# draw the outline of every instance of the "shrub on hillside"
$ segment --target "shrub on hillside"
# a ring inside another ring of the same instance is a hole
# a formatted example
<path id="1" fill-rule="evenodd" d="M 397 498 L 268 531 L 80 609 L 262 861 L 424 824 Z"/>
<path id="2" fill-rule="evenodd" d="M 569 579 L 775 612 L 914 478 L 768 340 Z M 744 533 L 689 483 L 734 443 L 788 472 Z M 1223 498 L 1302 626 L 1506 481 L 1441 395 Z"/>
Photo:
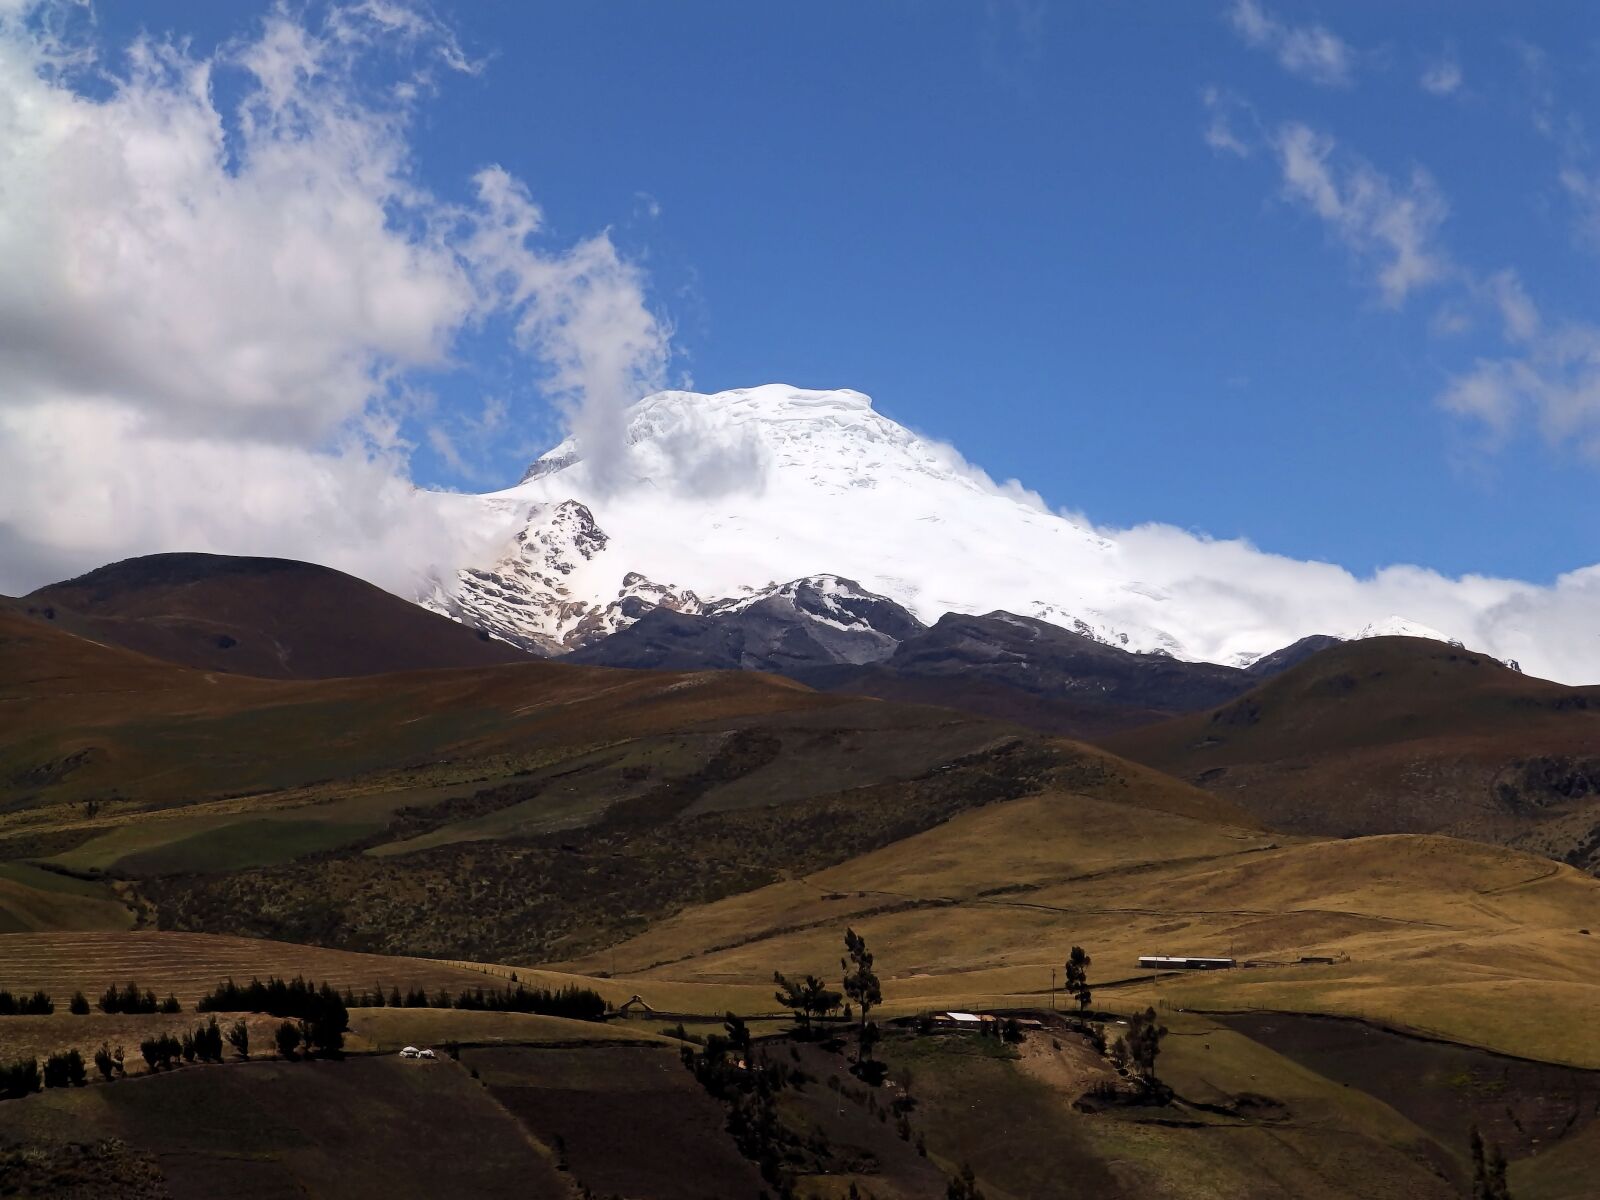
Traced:
<path id="1" fill-rule="evenodd" d="M 75 1048 L 65 1052 L 53 1053 L 46 1058 L 43 1074 L 43 1083 L 45 1087 L 83 1086 L 87 1078 L 84 1062 L 79 1051 Z"/>
<path id="2" fill-rule="evenodd" d="M 275 1043 L 280 1056 L 286 1058 L 294 1058 L 296 1050 L 301 1042 L 301 1032 L 299 1028 L 294 1022 L 285 1020 L 278 1028 L 275 1034 Z"/>
<path id="3" fill-rule="evenodd" d="M 179 1039 L 169 1034 L 164 1034 L 143 1040 L 140 1045 L 141 1054 L 151 1071 L 155 1071 L 170 1068 L 182 1054 L 183 1047 Z"/>
<path id="4" fill-rule="evenodd" d="M 337 1054 L 343 1049 L 344 1032 L 348 1027 L 348 1011 L 344 999 L 327 983 L 318 985 L 298 976 L 292 981 L 270 976 L 266 982 L 254 977 L 248 985 L 240 986 L 230 978 L 199 1000 L 196 1011 L 263 1012 L 273 1016 L 300 1019 L 305 1028 L 303 1040 L 308 1053 Z"/>
<path id="5" fill-rule="evenodd" d="M 87 1015 L 90 1011 L 90 1004 L 82 991 L 76 991 L 69 1002 L 69 1012 L 74 1015 Z"/>
<path id="6" fill-rule="evenodd" d="M 213 1016 L 206 1025 L 196 1027 L 192 1032 L 184 1034 L 180 1043 L 182 1056 L 187 1061 L 216 1062 L 220 1063 L 223 1059 L 223 1036 L 215 1018 Z"/>
<path id="7" fill-rule="evenodd" d="M 51 1015 L 54 1011 L 54 1005 L 49 995 L 42 991 L 36 991 L 31 995 L 15 995 L 8 991 L 0 990 L 0 1016 L 17 1015 Z"/>
<path id="8" fill-rule="evenodd" d="M 541 1014 L 591 1021 L 603 1020 L 607 1010 L 606 999 L 593 989 L 569 985 L 559 989 L 530 988 L 520 983 L 514 988 L 463 991 L 457 997 L 453 1007 L 463 1010 L 503 1011 Z"/>
<path id="9" fill-rule="evenodd" d="M 41 1090 L 41 1080 L 37 1061 L 32 1058 L 15 1060 L 8 1065 L 0 1065 L 0 1099 L 10 1099 L 19 1098 Z"/>
<path id="10" fill-rule="evenodd" d="M 103 993 L 97 1002 L 97 1006 L 104 1014 L 144 1014 L 157 1012 L 159 1005 L 154 991 L 149 989 L 141 991 L 135 982 L 129 981 L 122 989 L 113 984 Z"/>

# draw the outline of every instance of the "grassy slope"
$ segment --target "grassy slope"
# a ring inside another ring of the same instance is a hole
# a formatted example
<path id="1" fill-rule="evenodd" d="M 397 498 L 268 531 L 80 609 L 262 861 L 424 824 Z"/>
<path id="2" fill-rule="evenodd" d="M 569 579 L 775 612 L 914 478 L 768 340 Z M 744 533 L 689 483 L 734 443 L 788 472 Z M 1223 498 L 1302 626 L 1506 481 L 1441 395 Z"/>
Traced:
<path id="1" fill-rule="evenodd" d="M 0 938 L 0 984 L 14 990 L 42 988 L 56 999 L 59 1017 L 73 991 L 80 990 L 93 999 L 109 984 L 132 980 L 163 995 L 171 991 L 188 1011 L 199 997 L 230 975 L 242 982 L 254 976 L 302 974 L 317 981 L 355 989 L 399 986 L 403 992 L 416 985 L 427 990 L 472 988 L 495 982 L 485 971 L 431 960 L 352 953 L 255 939 L 147 931 L 18 933 Z"/>
<path id="2" fill-rule="evenodd" d="M 1238 800 L 1274 828 L 1338 835 L 1396 832 L 1446 832 L 1498 841 L 1560 856 L 1582 844 L 1600 822 L 1600 776 L 1583 783 L 1571 773 L 1600 770 L 1593 757 L 1600 742 L 1600 689 L 1567 687 L 1521 675 L 1482 655 L 1420 639 L 1384 638 L 1349 643 L 1324 651 L 1221 708 L 1101 739 L 1107 748 Z M 1551 774 L 1561 791 L 1519 779 L 1516 765 L 1541 758 L 1564 764 Z"/>
<path id="3" fill-rule="evenodd" d="M 1600 1002 L 1600 939 L 1581 934 L 1600 905 L 1600 881 L 1518 852 L 1445 838 L 1404 836 L 1269 846 L 1264 835 L 1155 814 L 1136 815 L 1069 795 L 1026 799 L 966 815 L 947 825 L 810 877 L 687 911 L 615 949 L 621 969 L 643 977 L 757 984 L 775 969 L 836 975 L 840 933 L 847 923 L 865 931 L 876 951 L 889 1012 L 950 1005 L 1043 1003 L 1052 971 L 1074 943 L 1090 948 L 1095 981 L 1129 981 L 1098 992 L 1098 1003 L 1127 1006 L 1163 999 L 1190 1007 L 1268 1007 L 1358 1015 L 1529 1056 L 1600 1067 L 1600 1041 L 1583 1015 Z M 1328 966 L 1265 965 L 1251 970 L 1148 981 L 1135 967 L 1140 953 L 1228 954 L 1284 964 L 1304 954 L 1340 956 Z M 1514 999 L 1538 994 L 1540 1019 L 1516 1019 Z M 573 964 L 579 970 L 598 969 L 598 957 Z"/>
<path id="4" fill-rule="evenodd" d="M 1165 1072 L 1181 1094 L 1206 1103 L 1224 1102 L 1242 1093 L 1268 1094 L 1283 1107 L 1281 1116 L 1266 1121 L 1224 1117 L 1188 1108 L 1116 1111 L 1091 1116 L 1073 1111 L 1071 1103 L 1083 1086 L 1052 1074 L 1049 1060 L 1060 1057 L 1039 1034 L 1029 1039 L 1020 1060 L 992 1053 L 993 1041 L 952 1037 L 890 1043 L 886 1052 L 896 1073 L 913 1072 L 930 1151 L 953 1163 L 971 1163 L 992 1200 L 1066 1200 L 1087 1194 L 1133 1200 L 1270 1200 L 1287 1195 L 1314 1200 L 1399 1200 L 1406 1197 L 1450 1198 L 1458 1194 L 1429 1168 L 1419 1150 L 1423 1134 L 1391 1109 L 1313 1074 L 1251 1042 L 1194 1022 L 1176 1023 L 1162 1056 Z"/>
<path id="5" fill-rule="evenodd" d="M 128 802 L 118 812 L 307 784 L 444 758 L 480 758 L 511 753 L 538 758 L 541 752 L 646 736 L 712 722 L 864 703 L 817 695 L 787 681 L 746 673 L 676 676 L 534 662 L 496 667 L 410 672 L 372 678 L 300 682 L 250 679 L 189 670 L 90 642 L 12 613 L 0 610 L 0 709 L 9 717 L 0 727 L 0 810 L 49 808 L 57 822 L 72 816 L 62 806 L 89 799 Z"/>
<path id="6" fill-rule="evenodd" d="M 53 930 L 114 930 L 131 928 L 134 914 L 107 884 L 78 880 L 23 863 L 0 863 L 0 934 Z"/>
<path id="7" fill-rule="evenodd" d="M 42 588 L 18 602 L 24 611 L 81 636 L 197 669 L 275 678 L 325 678 L 424 668 L 476 666 L 526 660 L 523 653 L 352 576 L 322 566 L 285 560 L 197 554 L 162 554 L 117 562 L 75 579 Z"/>
<path id="8" fill-rule="evenodd" d="M 386 1057 L 322 1064 L 266 1062 L 178 1070 L 172 1074 L 68 1091 L 55 1090 L 7 1107 L 5 1137 L 43 1142 L 82 1139 L 87 1129 L 100 1137 L 118 1137 L 155 1154 L 174 1198 L 257 1197 L 311 1194 L 377 1200 L 410 1195 L 463 1195 L 568 1200 L 571 1185 L 555 1171 L 550 1155 L 460 1066 L 444 1061 L 420 1064 Z"/>

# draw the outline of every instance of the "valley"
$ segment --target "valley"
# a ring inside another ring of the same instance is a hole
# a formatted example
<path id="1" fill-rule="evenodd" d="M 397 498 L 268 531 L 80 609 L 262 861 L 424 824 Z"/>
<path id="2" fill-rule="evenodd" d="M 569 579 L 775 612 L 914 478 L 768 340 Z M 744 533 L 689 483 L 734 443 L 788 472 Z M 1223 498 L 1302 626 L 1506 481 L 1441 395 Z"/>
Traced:
<path id="1" fill-rule="evenodd" d="M 354 1155 L 393 1163 L 346 1186 L 355 1195 L 416 1188 L 393 1131 L 417 1123 L 484 1145 L 462 1180 L 484 1195 L 933 1197 L 964 1177 L 989 1198 L 1075 1196 L 1085 1180 L 1110 1197 L 1457 1196 L 1472 1180 L 1463 1111 L 1506 1156 L 1516 1196 L 1580 1196 L 1577 1171 L 1600 1137 L 1600 1047 L 1588 1018 L 1600 1001 L 1600 883 L 1561 837 L 1584 831 L 1585 775 L 1540 764 L 1580 762 L 1594 715 L 1588 690 L 1545 683 L 1443 642 L 1403 638 L 1313 642 L 1252 671 L 1137 655 L 1029 620 L 949 618 L 898 643 L 905 668 L 970 689 L 996 663 L 1013 708 L 1069 679 L 1104 712 L 1139 714 L 1090 745 L 967 702 L 944 708 L 747 669 L 637 670 L 535 658 L 319 678 L 288 628 L 266 675 L 221 670 L 178 641 L 154 656 L 72 621 L 64 600 L 53 618 L 13 602 L 0 618 L 0 819 L 0 989 L 50 996 L 54 1012 L 0 1017 L 0 1063 L 123 1047 L 125 1072 L 6 1101 L 0 1167 L 43 1186 L 131 1196 L 275 1195 L 345 1177 L 334 1159 Z M 242 1014 L 252 1053 L 147 1070 L 135 1047 L 197 1029 L 197 1004 L 224 980 L 302 976 L 346 996 L 343 1050 L 328 1058 L 274 1051 L 281 1016 Z M 837 1005 L 817 1023 L 797 1021 L 775 994 L 774 973 L 839 985 L 845 930 L 858 932 L 875 955 L 872 1053 Z M 603 1021 L 474 1006 L 473 995 L 505 988 L 579 989 L 607 1012 Z M 171 1000 L 172 1012 L 69 1012 L 69 999 L 129 983 Z M 1165 1030 L 1154 1069 L 1120 1066 L 1113 1050 L 1148 1014 Z M 206 586 L 244 592 L 218 611 L 267 612 L 259 576 L 229 568 Z M 1232 970 L 1142 970 L 1141 956 L 1226 957 Z M 413 656 L 463 644 L 443 621 L 406 635 Z M 1377 1039 L 1406 1070 L 1361 1073 L 1362 1039 Z M 1082 1014 L 1064 975 L 1074 945 L 1090 955 Z M 406 1045 L 437 1049 L 426 1064 L 396 1057 Z M 638 1133 L 625 1152 L 607 1132 L 625 1122 Z M 838 594 L 792 591 L 801 608 Z M 745 1069 L 723 1057 L 746 1036 Z M 975 647 L 1016 638 L 998 659 Z"/>

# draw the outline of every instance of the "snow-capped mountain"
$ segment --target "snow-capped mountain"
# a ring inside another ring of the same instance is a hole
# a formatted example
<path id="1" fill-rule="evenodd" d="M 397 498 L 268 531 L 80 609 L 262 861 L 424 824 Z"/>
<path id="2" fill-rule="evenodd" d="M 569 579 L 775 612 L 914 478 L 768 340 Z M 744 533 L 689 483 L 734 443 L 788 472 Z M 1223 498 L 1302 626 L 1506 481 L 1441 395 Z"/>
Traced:
<path id="1" fill-rule="evenodd" d="M 1383 620 L 1369 623 L 1356 634 L 1357 639 L 1392 636 L 1420 638 L 1448 642 L 1453 640 L 1445 634 L 1428 626 L 1397 615 L 1392 615 Z"/>
<path id="2" fill-rule="evenodd" d="M 625 572 L 618 581 L 609 573 L 610 561 L 597 563 L 610 541 L 585 505 L 571 499 L 557 504 L 529 505 L 524 526 L 516 532 L 506 552 L 490 568 L 463 568 L 453 587 L 437 587 L 422 599 L 423 604 L 525 649 L 548 655 L 561 654 L 624 629 L 655 608 L 694 614 L 704 610 L 703 602 L 692 592 L 656 583 L 635 572 Z"/>
<path id="3" fill-rule="evenodd" d="M 1054 512 L 1018 483 L 997 484 L 948 446 L 920 436 L 875 411 L 869 398 L 854 391 L 810 391 L 771 385 L 707 395 L 676 391 L 649 396 L 627 412 L 625 444 L 588 454 L 570 438 L 537 459 L 515 487 L 483 497 L 439 497 L 456 520 L 503 529 L 504 551 L 440 583 L 425 603 L 520 645 L 554 655 L 594 644 L 658 608 L 691 615 L 715 611 L 727 601 L 767 604 L 782 588 L 827 578 L 818 595 L 847 609 L 855 602 L 833 588 L 847 580 L 865 596 L 889 599 L 927 626 L 948 612 L 972 614 L 1002 610 L 1045 621 L 1119 649 L 1242 666 L 1314 630 L 1287 629 L 1258 615 L 1266 606 L 1231 602 L 1214 581 L 1204 584 L 1203 606 L 1182 574 L 1141 580 L 1126 546 L 1072 517 Z"/>

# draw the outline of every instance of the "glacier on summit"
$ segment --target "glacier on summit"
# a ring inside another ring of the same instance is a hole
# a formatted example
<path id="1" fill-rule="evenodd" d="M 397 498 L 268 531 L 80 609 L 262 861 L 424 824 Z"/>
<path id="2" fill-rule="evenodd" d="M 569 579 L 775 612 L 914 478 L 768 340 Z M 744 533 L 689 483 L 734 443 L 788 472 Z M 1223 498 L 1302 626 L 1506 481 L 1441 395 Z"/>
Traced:
<path id="1" fill-rule="evenodd" d="M 480 541 L 487 529 L 500 529 L 500 553 L 435 583 L 422 602 L 541 653 L 564 654 L 626 627 L 656 605 L 691 614 L 816 576 L 841 578 L 902 605 L 927 625 L 948 612 L 978 614 L 1001 610 L 1047 621 L 1122 649 L 1242 665 L 1311 633 L 1354 637 L 1397 631 L 1449 640 L 1476 631 L 1436 629 L 1390 613 L 1394 599 L 1382 576 L 1359 581 L 1337 566 L 1278 558 L 1239 542 L 1213 542 L 1158 525 L 1105 534 L 1077 518 L 1050 510 L 1039 496 L 1015 482 L 997 483 L 948 445 L 921 436 L 880 414 L 861 392 L 768 385 L 707 395 L 672 390 L 645 397 L 627 412 L 624 458 L 594 472 L 572 437 L 536 459 L 516 486 L 486 495 L 437 498 Z M 1488 600 L 1515 596 L 1515 584 L 1478 580 Z M 1298 591 L 1315 599 L 1285 602 L 1290 575 Z"/>

